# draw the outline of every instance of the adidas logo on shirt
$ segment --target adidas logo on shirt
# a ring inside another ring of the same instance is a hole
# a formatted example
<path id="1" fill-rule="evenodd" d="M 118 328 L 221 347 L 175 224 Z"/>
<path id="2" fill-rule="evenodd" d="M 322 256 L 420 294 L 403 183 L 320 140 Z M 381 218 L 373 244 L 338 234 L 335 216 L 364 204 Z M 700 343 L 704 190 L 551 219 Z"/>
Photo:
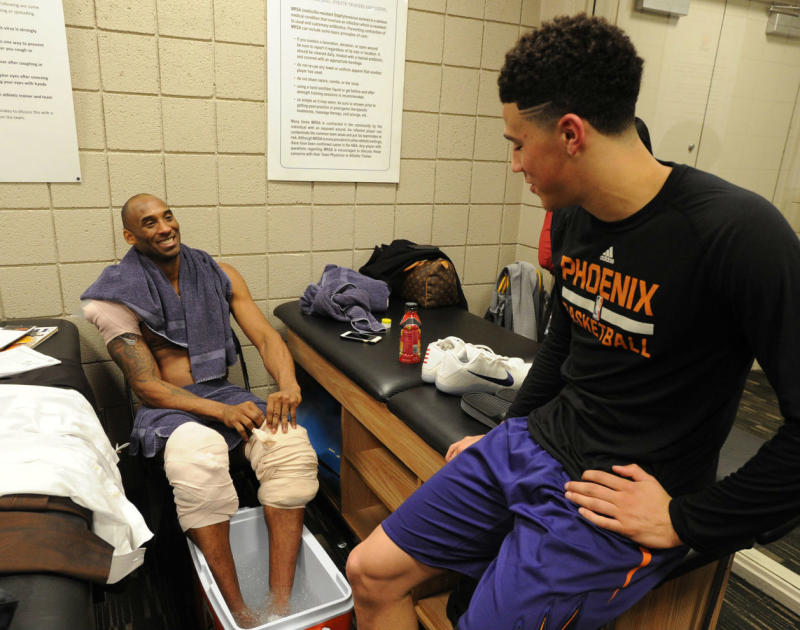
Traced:
<path id="1" fill-rule="evenodd" d="M 609 264 L 614 264 L 614 257 L 613 246 L 611 246 L 599 256 L 600 260 Z"/>

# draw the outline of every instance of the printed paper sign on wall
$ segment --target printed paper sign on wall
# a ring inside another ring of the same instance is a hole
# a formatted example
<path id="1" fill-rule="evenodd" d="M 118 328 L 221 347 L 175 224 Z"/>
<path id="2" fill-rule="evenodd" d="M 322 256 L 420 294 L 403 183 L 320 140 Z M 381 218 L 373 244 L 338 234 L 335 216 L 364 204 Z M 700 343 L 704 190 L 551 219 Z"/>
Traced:
<path id="1" fill-rule="evenodd" d="M 269 125 L 268 178 L 273 180 L 399 182 L 400 146 L 407 11 L 407 0 L 277 0 L 268 4 L 268 49 Z"/>
<path id="2" fill-rule="evenodd" d="M 0 156 L 0 182 L 77 182 L 81 179 L 62 2 L 42 0 L 0 0 L 0 136 L 3 146 Z"/>

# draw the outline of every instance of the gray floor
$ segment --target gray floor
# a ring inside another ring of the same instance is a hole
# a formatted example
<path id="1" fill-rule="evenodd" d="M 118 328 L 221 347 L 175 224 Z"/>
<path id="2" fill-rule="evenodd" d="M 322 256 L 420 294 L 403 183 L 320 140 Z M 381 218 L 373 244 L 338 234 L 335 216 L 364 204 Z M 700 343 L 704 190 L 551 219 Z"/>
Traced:
<path id="1" fill-rule="evenodd" d="M 731 579 L 721 611 L 718 630 L 779 630 L 800 629 L 800 617 L 734 575 Z M 736 426 L 764 439 L 771 437 L 783 422 L 774 392 L 763 373 L 754 369 L 749 376 L 736 420 Z M 800 573 L 800 527 L 781 539 L 768 545 L 755 547 L 772 559 L 796 573 Z"/>
<path id="2" fill-rule="evenodd" d="M 732 575 L 728 586 L 716 630 L 790 630 L 800 628 L 800 618 L 791 611 L 779 604 L 736 576 Z"/>

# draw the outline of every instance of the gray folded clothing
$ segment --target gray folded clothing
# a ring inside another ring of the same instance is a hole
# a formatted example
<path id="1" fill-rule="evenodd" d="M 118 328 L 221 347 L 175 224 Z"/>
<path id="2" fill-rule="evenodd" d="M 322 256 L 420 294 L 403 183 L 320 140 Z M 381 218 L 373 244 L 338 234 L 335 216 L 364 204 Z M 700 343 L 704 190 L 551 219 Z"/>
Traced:
<path id="1" fill-rule="evenodd" d="M 355 330 L 366 332 L 385 332 L 385 327 L 372 315 L 372 311 L 384 311 L 388 308 L 389 288 L 386 282 L 370 278 L 351 269 L 329 264 L 324 268 L 319 284 L 309 284 L 300 301 L 301 311 L 305 314 L 314 314 L 327 316 L 340 321 L 348 321 Z"/>

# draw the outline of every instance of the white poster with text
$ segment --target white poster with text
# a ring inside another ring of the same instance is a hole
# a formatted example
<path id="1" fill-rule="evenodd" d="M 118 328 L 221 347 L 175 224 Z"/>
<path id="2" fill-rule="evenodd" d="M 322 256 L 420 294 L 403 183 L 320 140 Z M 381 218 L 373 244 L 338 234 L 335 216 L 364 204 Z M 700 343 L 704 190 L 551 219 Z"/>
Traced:
<path id="1" fill-rule="evenodd" d="M 268 86 L 269 90 L 268 141 L 268 179 L 275 180 L 378 182 L 399 182 L 399 174 L 404 66 L 408 0 L 276 0 L 268 2 Z"/>
<path id="2" fill-rule="evenodd" d="M 63 10 L 61 0 L 0 0 L 0 136 L 3 140 L 3 149 L 0 153 L 0 182 L 79 182 L 81 178 Z"/>

